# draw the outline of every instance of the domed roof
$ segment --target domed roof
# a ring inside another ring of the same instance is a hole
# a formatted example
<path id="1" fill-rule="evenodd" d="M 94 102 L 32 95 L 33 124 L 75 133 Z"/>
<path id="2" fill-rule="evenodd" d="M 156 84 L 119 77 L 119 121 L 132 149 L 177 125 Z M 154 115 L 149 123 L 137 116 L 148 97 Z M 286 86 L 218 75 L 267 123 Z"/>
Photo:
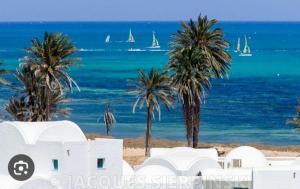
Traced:
<path id="1" fill-rule="evenodd" d="M 160 165 L 147 165 L 140 168 L 135 172 L 135 176 L 144 176 L 148 177 L 155 176 L 176 176 L 176 174 L 170 169 L 164 166 Z"/>
<path id="2" fill-rule="evenodd" d="M 86 141 L 86 137 L 81 130 L 75 123 L 68 121 L 55 121 L 53 122 L 4 122 L 0 124 L 0 136 L 4 143 L 5 139 L 10 140 L 9 138 L 14 138 L 19 144 L 21 140 L 26 144 L 34 144 L 39 141 L 56 141 L 60 142 L 79 141 Z"/>
<path id="3" fill-rule="evenodd" d="M 225 158 L 225 168 L 234 168 L 234 162 L 232 162 L 236 160 L 239 161 L 239 159 L 241 164 L 240 167 L 243 168 L 248 168 L 263 167 L 267 165 L 267 161 L 263 153 L 257 149 L 249 146 L 241 146 L 230 151 L 226 157 Z"/>
<path id="4" fill-rule="evenodd" d="M 211 168 L 219 169 L 221 168 L 217 161 L 211 158 L 207 157 L 201 157 L 194 153 L 186 153 L 189 151 L 176 151 L 176 153 L 166 153 L 162 155 L 158 156 L 151 157 L 144 162 L 141 166 L 144 167 L 152 165 L 157 165 L 162 166 L 171 170 L 178 176 L 195 176 L 197 175 L 203 170 Z"/>
<path id="5" fill-rule="evenodd" d="M 133 177 L 134 179 L 133 187 L 131 188 L 141 188 L 141 186 L 144 188 L 169 188 L 171 187 L 165 187 L 176 181 L 176 176 L 175 172 L 168 168 L 160 165 L 148 165 L 140 168 L 136 171 Z M 156 185 L 156 187 L 152 187 L 155 186 Z M 158 184 L 159 187 L 157 187 Z"/>

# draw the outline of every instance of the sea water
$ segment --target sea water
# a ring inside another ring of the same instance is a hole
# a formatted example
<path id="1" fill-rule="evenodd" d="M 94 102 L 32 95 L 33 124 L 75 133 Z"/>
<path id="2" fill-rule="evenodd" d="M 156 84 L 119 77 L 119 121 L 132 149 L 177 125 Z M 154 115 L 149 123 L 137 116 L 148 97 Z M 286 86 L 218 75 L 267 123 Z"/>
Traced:
<path id="1" fill-rule="evenodd" d="M 300 93 L 300 23 L 222 22 L 217 25 L 225 30 L 225 38 L 233 45 L 228 50 L 232 57 L 232 66 L 227 78 L 212 81 L 213 85 L 211 91 L 207 91 L 205 102 L 202 106 L 201 117 L 200 142 L 211 143 L 258 143 L 278 145 L 293 145 L 300 144 L 300 133 L 291 126 L 286 124 L 287 120 L 296 114 L 295 109 Z M 82 66 L 72 69 L 70 73 L 80 86 L 81 90 L 68 95 L 73 101 L 66 105 L 72 109 L 72 114 L 68 119 L 77 123 L 86 132 L 106 133 L 103 123 L 104 104 L 110 101 L 117 121 L 112 132 L 115 137 L 135 137 L 144 135 L 146 124 L 146 110 L 142 109 L 133 114 L 132 109 L 135 100 L 134 96 L 128 95 L 128 78 L 137 77 L 137 69 L 164 68 L 168 62 L 168 52 L 171 39 L 170 35 L 180 28 L 179 22 L 94 22 L 42 23 L 0 23 L 0 59 L 6 63 L 3 67 L 13 71 L 17 68 L 19 63 L 18 59 L 25 55 L 24 48 L 30 47 L 30 40 L 36 37 L 42 38 L 45 31 L 52 32 L 62 32 L 70 37 L 80 52 L 76 55 L 82 58 Z M 185 140 L 185 129 L 183 124 L 181 106 L 177 103 L 172 110 L 168 111 L 163 107 L 161 120 L 156 116 L 153 127 L 153 136 L 157 138 L 163 138 L 179 140 Z M 9 99 L 16 91 L 2 86 L 0 92 L 1 114 L 3 119 L 11 119 L 4 109 Z M 253 57 L 240 57 L 238 53 L 234 52 L 238 38 L 241 38 L 241 48 L 243 48 L 245 34 L 252 51 Z M 150 49 L 153 30 L 161 46 L 161 49 Z M 128 36 L 129 29 L 132 30 L 136 43 L 126 43 Z M 111 43 L 104 42 L 107 35 L 111 35 Z M 59 117 L 55 119 L 63 119 Z"/>

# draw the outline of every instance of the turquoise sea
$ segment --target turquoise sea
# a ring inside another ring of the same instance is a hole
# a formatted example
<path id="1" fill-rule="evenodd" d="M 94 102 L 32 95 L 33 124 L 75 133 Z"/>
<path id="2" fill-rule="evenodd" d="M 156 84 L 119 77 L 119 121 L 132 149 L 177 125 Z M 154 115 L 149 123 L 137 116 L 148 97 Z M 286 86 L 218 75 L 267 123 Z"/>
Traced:
<path id="1" fill-rule="evenodd" d="M 232 46 L 229 50 L 233 58 L 231 71 L 228 78 L 221 80 L 214 80 L 212 90 L 207 93 L 205 103 L 202 107 L 201 118 L 200 142 L 213 143 L 259 143 L 277 145 L 293 145 L 300 144 L 300 132 L 285 124 L 286 120 L 295 115 L 295 107 L 300 94 L 300 23 L 234 22 L 222 22 L 217 25 L 224 28 L 227 40 L 231 42 Z M 127 78 L 136 76 L 139 68 L 148 69 L 152 67 L 161 68 L 167 65 L 170 36 L 180 27 L 177 22 L 82 22 L 59 23 L 0 23 L 0 59 L 5 62 L 5 67 L 13 71 L 18 65 L 18 59 L 24 55 L 23 48 L 30 46 L 30 40 L 36 36 L 42 37 L 45 31 L 65 33 L 73 40 L 80 51 L 77 55 L 82 58 L 82 66 L 71 70 L 71 74 L 81 87 L 81 91 L 68 95 L 74 99 L 69 105 L 73 110 L 69 119 L 79 124 L 85 132 L 105 132 L 103 124 L 97 123 L 97 119 L 102 115 L 104 102 L 111 101 L 118 122 L 112 132 L 115 137 L 130 137 L 142 136 L 145 130 L 146 116 L 145 110 L 141 110 L 132 115 L 132 106 L 134 102 L 134 98 L 125 92 L 128 88 Z M 177 105 L 170 113 L 164 109 L 161 121 L 156 120 L 153 129 L 153 137 L 181 140 L 185 140 L 185 131 L 182 121 L 181 106 Z M 242 46 L 244 34 L 248 36 L 248 41 L 253 53 L 253 57 L 239 57 L 234 51 L 238 37 L 242 38 Z M 3 108 L 14 91 L 1 87 L 0 92 L 1 114 L 3 119 L 9 119 Z M 147 48 L 151 45 L 152 31 L 155 31 L 161 46 L 160 51 L 152 51 Z M 126 43 L 130 27 L 137 42 L 133 44 Z M 105 37 L 109 34 L 113 43 L 104 44 Z M 138 51 L 128 52 L 129 48 L 138 49 Z"/>

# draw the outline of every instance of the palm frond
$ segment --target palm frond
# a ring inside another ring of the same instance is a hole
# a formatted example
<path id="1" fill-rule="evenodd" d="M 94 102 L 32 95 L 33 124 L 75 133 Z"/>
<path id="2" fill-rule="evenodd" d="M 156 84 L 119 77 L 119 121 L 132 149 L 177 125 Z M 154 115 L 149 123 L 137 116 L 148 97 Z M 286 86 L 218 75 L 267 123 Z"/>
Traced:
<path id="1" fill-rule="evenodd" d="M 161 72 L 155 69 L 151 69 L 147 74 L 142 70 L 138 70 L 138 78 L 129 80 L 131 86 L 135 87 L 128 90 L 128 93 L 135 96 L 136 100 L 133 106 L 133 113 L 135 113 L 137 106 L 141 109 L 146 105 L 147 108 L 152 107 L 154 111 L 158 112 L 159 118 L 161 117 L 161 111 L 160 104 L 164 104 L 168 109 L 172 107 L 173 103 L 173 89 L 170 83 L 170 78 L 168 77 L 166 72 Z"/>

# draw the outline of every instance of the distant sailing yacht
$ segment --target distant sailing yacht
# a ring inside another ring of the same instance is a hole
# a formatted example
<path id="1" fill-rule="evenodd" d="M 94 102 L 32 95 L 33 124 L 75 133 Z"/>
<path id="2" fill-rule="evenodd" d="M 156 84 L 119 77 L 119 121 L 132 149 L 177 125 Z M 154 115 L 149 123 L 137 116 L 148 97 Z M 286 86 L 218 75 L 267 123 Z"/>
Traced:
<path id="1" fill-rule="evenodd" d="M 241 52 L 240 49 L 240 38 L 238 38 L 237 47 L 238 48 L 234 51 L 238 53 Z"/>
<path id="2" fill-rule="evenodd" d="M 158 41 L 155 35 L 155 32 L 153 32 L 152 45 L 150 48 L 160 48 L 159 42 Z"/>
<path id="3" fill-rule="evenodd" d="M 107 35 L 106 40 L 105 38 L 105 43 L 110 43 L 110 35 Z"/>
<path id="4" fill-rule="evenodd" d="M 243 51 L 239 56 L 252 56 L 250 48 L 247 41 L 247 37 L 245 35 L 245 45 Z"/>
<path id="5" fill-rule="evenodd" d="M 133 34 L 132 36 L 131 28 L 129 31 L 129 36 L 127 42 L 129 42 L 134 43 L 135 41 Z"/>

